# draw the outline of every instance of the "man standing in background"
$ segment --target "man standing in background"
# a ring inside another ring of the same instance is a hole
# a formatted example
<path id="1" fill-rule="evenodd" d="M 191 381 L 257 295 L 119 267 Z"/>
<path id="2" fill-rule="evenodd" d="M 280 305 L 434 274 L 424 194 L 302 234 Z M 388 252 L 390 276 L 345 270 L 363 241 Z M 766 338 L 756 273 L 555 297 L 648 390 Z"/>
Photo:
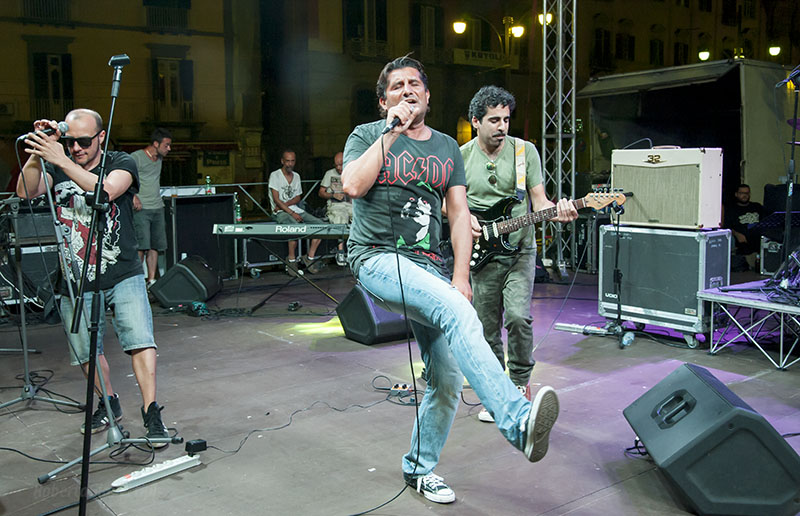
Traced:
<path id="1" fill-rule="evenodd" d="M 147 268 L 147 275 L 146 284 L 148 289 L 154 284 L 157 269 L 158 253 L 166 250 L 167 244 L 163 204 L 160 194 L 160 178 L 163 160 L 171 150 L 172 137 L 168 130 L 161 128 L 156 128 L 150 138 L 150 144 L 143 149 L 135 151 L 131 155 L 135 162 L 139 173 L 140 187 L 138 194 L 133 195 L 134 221 L 138 245 L 138 252 L 140 260 L 145 260 Z"/>

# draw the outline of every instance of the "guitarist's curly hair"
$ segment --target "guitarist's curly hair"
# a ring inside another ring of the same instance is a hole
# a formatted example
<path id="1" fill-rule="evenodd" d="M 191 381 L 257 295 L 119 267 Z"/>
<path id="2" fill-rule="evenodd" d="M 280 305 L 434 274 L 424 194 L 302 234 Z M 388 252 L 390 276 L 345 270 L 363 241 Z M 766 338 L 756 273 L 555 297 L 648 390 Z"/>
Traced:
<path id="1" fill-rule="evenodd" d="M 481 88 L 474 96 L 470 102 L 469 109 L 469 119 L 475 118 L 480 121 L 486 115 L 488 108 L 492 107 L 501 106 L 509 108 L 509 113 L 513 112 L 515 108 L 515 97 L 508 91 L 498 86 L 490 85 Z"/>

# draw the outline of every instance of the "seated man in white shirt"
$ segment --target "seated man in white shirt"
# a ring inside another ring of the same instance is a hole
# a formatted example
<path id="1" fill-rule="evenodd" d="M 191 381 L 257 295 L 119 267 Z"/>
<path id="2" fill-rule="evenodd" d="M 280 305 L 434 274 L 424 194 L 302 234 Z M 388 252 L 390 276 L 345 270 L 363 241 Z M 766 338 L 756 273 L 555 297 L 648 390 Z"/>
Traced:
<path id="1" fill-rule="evenodd" d="M 293 170 L 296 160 L 295 152 L 287 149 L 282 153 L 281 168 L 272 172 L 269 177 L 270 201 L 274 220 L 281 224 L 325 224 L 322 220 L 306 212 L 299 204 L 302 199 L 302 189 L 300 175 Z M 285 268 L 288 275 L 297 276 L 299 267 L 302 262 L 310 273 L 319 272 L 321 265 L 316 253 L 321 241 L 320 239 L 311 239 L 307 255 L 300 258 L 296 257 L 297 240 L 288 241 L 288 258 L 289 265 Z"/>
<path id="2" fill-rule="evenodd" d="M 326 172 L 321 182 L 318 193 L 322 198 L 327 200 L 327 216 L 330 222 L 334 224 L 349 224 L 352 220 L 352 202 L 348 196 L 344 193 L 342 187 L 341 174 L 343 162 L 343 152 L 338 152 L 334 157 L 334 163 L 335 167 Z M 347 265 L 344 242 L 343 240 L 338 243 L 338 249 L 336 255 L 336 264 L 342 267 Z"/>

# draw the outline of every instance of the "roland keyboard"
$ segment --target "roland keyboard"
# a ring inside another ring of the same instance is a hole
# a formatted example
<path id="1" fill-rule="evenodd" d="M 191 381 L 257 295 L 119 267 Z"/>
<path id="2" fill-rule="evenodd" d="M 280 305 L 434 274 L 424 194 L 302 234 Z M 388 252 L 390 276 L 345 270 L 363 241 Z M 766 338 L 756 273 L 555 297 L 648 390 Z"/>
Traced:
<path id="1" fill-rule="evenodd" d="M 303 238 L 346 238 L 349 233 L 349 225 L 345 224 L 279 224 L 267 222 L 263 223 L 219 224 L 214 224 L 212 233 L 216 235 L 243 238 L 269 237 L 276 238 L 282 237 Z"/>

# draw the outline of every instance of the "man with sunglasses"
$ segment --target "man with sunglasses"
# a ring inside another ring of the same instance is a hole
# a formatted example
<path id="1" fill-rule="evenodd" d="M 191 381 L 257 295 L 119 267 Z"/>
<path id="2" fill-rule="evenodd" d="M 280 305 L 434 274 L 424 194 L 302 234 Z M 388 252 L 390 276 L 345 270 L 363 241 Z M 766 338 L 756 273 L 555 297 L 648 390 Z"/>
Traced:
<path id="1" fill-rule="evenodd" d="M 113 320 L 119 342 L 124 351 L 131 356 L 133 370 L 144 401 L 141 410 L 147 438 L 165 438 L 169 436 L 160 416 L 161 408 L 156 401 L 156 346 L 153 335 L 152 318 L 134 232 L 132 198 L 140 186 L 135 162 L 124 152 L 109 152 L 106 161 L 106 173 L 103 188 L 109 199 L 109 210 L 100 216 L 106 227 L 102 250 L 101 272 L 96 270 L 96 242 L 89 248 L 89 232 L 92 210 L 86 199 L 86 193 L 94 191 L 103 154 L 101 149 L 105 136 L 100 115 L 89 109 L 76 109 L 67 114 L 65 119 L 70 129 L 62 136 L 55 121 L 41 120 L 34 121 L 34 132 L 27 134 L 25 150 L 30 156 L 23 168 L 16 194 L 23 198 L 31 198 L 44 194 L 47 187 L 53 187 L 57 215 L 65 231 L 67 269 L 64 273 L 67 281 L 77 282 L 77 276 L 88 256 L 87 288 L 91 289 L 99 272 L 101 299 L 105 307 L 113 308 Z M 98 366 L 102 369 L 113 415 L 108 415 L 102 399 L 93 415 L 90 432 L 95 433 L 108 428 L 111 416 L 118 421 L 122 416 L 120 402 L 111 384 L 109 368 L 102 347 L 105 317 L 100 317 L 98 340 Z M 69 332 L 73 309 L 70 299 L 64 295 L 61 299 L 61 314 L 67 333 L 73 365 L 82 364 L 84 374 L 88 372 L 89 338 L 85 314 L 78 335 Z M 90 313 L 92 290 L 84 294 L 86 314 Z M 95 377 L 95 389 L 100 395 L 99 378 Z M 153 443 L 154 448 L 162 447 L 167 443 Z M 46 161 L 44 172 L 39 158 Z M 49 135 L 43 133 L 47 128 L 54 131 Z"/>
<path id="2" fill-rule="evenodd" d="M 542 181 L 540 154 L 532 143 L 508 137 L 511 114 L 515 107 L 514 95 L 498 86 L 485 86 L 476 93 L 470 103 L 469 118 L 478 135 L 461 147 L 466 172 L 467 198 L 470 210 L 488 210 L 507 197 L 516 197 L 520 201 L 513 205 L 510 215 L 516 217 L 526 214 L 532 202 L 534 212 L 555 206 L 546 196 Z M 509 244 L 519 247 L 519 252 L 513 256 L 497 255 L 490 257 L 484 265 L 471 273 L 474 304 L 483 328 L 484 336 L 504 369 L 506 365 L 503 343 L 501 336 L 504 319 L 507 332 L 509 377 L 523 395 L 530 399 L 529 381 L 534 364 L 531 304 L 535 272 L 536 244 L 532 225 L 510 233 Z M 568 222 L 577 218 L 577 211 L 568 199 L 558 201 L 558 222 Z M 516 154 L 520 145 L 524 145 L 524 169 L 516 167 Z M 473 237 L 480 237 L 481 227 L 476 216 L 471 215 Z M 494 422 L 494 416 L 485 408 L 477 415 L 482 422 Z"/>
<path id="3" fill-rule="evenodd" d="M 136 163 L 140 184 L 139 192 L 133 196 L 134 220 L 140 259 L 145 261 L 147 269 L 147 280 L 146 285 L 148 289 L 156 282 L 155 278 L 158 267 L 158 253 L 167 250 L 167 241 L 164 214 L 164 206 L 160 193 L 160 179 L 163 160 L 171 150 L 172 137 L 170 132 L 163 128 L 156 128 L 150 138 L 150 144 L 146 147 L 133 152 L 131 156 Z"/>

